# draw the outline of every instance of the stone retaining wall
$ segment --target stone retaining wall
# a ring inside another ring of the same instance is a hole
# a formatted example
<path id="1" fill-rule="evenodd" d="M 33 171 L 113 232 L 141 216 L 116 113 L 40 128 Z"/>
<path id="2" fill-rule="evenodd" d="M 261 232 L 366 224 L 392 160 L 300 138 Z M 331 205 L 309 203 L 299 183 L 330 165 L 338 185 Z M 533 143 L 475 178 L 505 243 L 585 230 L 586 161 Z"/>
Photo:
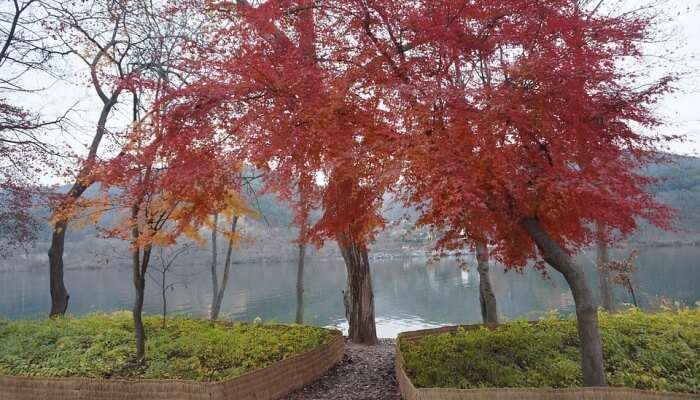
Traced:
<path id="1" fill-rule="evenodd" d="M 342 359 L 344 352 L 344 340 L 340 331 L 333 331 L 333 336 L 330 341 L 308 352 L 283 360 L 268 367 L 225 381 L 211 383 L 188 381 L 164 380 L 122 380 L 79 378 L 45 378 L 0 376 L 0 400 L 236 400 L 275 400 L 317 379 Z"/>
<path id="2" fill-rule="evenodd" d="M 428 336 L 454 332 L 461 326 L 446 327 L 400 333 L 396 341 L 396 357 L 395 366 L 397 379 L 403 400 L 679 400 L 700 399 L 700 395 L 646 391 L 624 388 L 605 387 L 601 388 L 549 389 L 523 388 L 463 389 L 427 388 L 416 388 L 411 381 L 403 367 L 403 358 L 400 347 L 401 340 L 414 340 Z M 485 325 L 465 325 L 460 327 L 467 330 L 480 328 Z M 490 329 L 496 325 L 488 325 Z"/>

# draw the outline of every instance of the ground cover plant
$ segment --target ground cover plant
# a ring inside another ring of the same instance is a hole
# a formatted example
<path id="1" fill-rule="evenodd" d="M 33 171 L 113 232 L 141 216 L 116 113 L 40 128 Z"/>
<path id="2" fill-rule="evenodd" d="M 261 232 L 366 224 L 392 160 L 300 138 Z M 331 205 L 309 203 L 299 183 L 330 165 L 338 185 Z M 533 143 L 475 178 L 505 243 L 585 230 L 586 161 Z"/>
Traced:
<path id="1" fill-rule="evenodd" d="M 178 379 L 205 381 L 216 381 L 233 378 L 310 350 L 330 340 L 332 335 L 329 331 L 319 328 L 297 325 L 276 325 L 239 323 L 227 324 L 178 317 L 170 320 L 164 329 L 158 317 L 145 317 L 144 321 L 147 337 L 148 359 L 144 366 L 135 365 L 133 325 L 130 312 L 119 312 L 110 314 L 94 314 L 86 317 L 44 320 L 0 321 L 0 375 L 55 377 Z"/>
<path id="2" fill-rule="evenodd" d="M 579 345 L 575 320 L 558 318 L 553 314 L 533 324 L 521 319 L 508 322 L 492 330 L 481 328 L 473 330 L 460 329 L 455 333 L 437 335 L 414 340 L 403 339 L 400 344 L 406 372 L 416 387 L 471 388 L 512 387 L 536 387 L 569 388 L 582 386 Z M 617 314 L 599 313 L 605 360 L 605 374 L 610 385 L 650 390 L 695 393 L 700 393 L 700 308 L 678 310 L 650 314 L 634 309 Z"/>

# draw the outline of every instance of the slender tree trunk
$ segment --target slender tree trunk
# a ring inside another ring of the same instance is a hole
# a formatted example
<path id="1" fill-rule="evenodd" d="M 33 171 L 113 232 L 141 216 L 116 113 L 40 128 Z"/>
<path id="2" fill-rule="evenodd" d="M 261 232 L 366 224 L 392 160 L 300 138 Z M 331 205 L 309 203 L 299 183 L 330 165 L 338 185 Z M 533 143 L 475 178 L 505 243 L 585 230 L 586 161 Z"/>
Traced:
<path id="1" fill-rule="evenodd" d="M 210 320 L 215 320 L 218 316 L 218 311 L 215 319 L 214 313 L 214 309 L 219 290 L 218 285 L 217 259 L 218 257 L 217 241 L 218 227 L 218 213 L 214 215 L 214 226 L 212 230 L 212 256 L 211 267 L 212 289 L 212 300 L 210 316 Z"/>
<path id="2" fill-rule="evenodd" d="M 347 285 L 344 294 L 345 311 L 349 326 L 349 337 L 352 342 L 362 344 L 373 345 L 378 343 L 375 323 L 373 294 L 367 248 L 363 245 L 359 244 L 349 235 L 343 235 L 338 242 L 342 254 L 345 262 L 347 273 Z"/>
<path id="3" fill-rule="evenodd" d="M 601 307 L 602 307 L 609 312 L 614 312 L 614 307 L 613 294 L 612 292 L 610 274 L 606 264 L 609 262 L 608 248 L 607 244 L 603 238 L 599 236 L 596 242 L 596 262 L 599 280 L 600 302 Z"/>
<path id="4" fill-rule="evenodd" d="M 484 323 L 498 324 L 497 304 L 495 295 L 491 284 L 489 270 L 489 258 L 487 246 L 483 243 L 477 243 L 476 246 L 477 268 L 480 280 L 479 289 L 479 298 L 480 302 L 482 319 Z"/>
<path id="5" fill-rule="evenodd" d="M 626 281 L 626 285 L 629 292 L 632 297 L 633 303 L 636 309 L 637 308 L 639 307 L 636 295 L 634 289 L 634 288 L 630 279 L 627 279 Z"/>
<path id="6" fill-rule="evenodd" d="M 132 313 L 133 314 L 134 332 L 136 344 L 136 363 L 140 365 L 145 365 L 145 347 L 146 335 L 142 318 L 145 288 L 146 275 L 151 253 L 151 246 L 148 245 L 143 248 L 143 252 L 141 255 L 141 247 L 137 245 L 140 234 L 138 223 L 139 206 L 132 206 L 132 217 L 133 221 L 132 236 L 134 248 L 132 252 L 132 268 L 133 282 L 135 290 L 135 295 Z"/>
<path id="7" fill-rule="evenodd" d="M 577 321 L 577 327 L 580 341 L 582 361 L 583 382 L 584 386 L 606 386 L 606 380 L 603 362 L 602 342 L 598 326 L 597 309 L 591 292 L 585 280 L 583 269 L 575 263 L 570 256 L 545 230 L 538 220 L 533 218 L 525 218 L 520 221 L 520 225 L 528 234 L 536 244 L 544 259 L 556 270 L 564 276 L 571 290 L 575 302 Z"/>
<path id="8" fill-rule="evenodd" d="M 166 328 L 167 308 L 167 297 L 166 290 L 167 292 L 166 279 L 166 271 L 168 271 L 164 268 L 162 275 L 161 285 L 162 305 L 163 303 L 162 312 L 162 328 L 164 329 Z"/>
<path id="9" fill-rule="evenodd" d="M 141 252 L 138 248 L 133 251 L 133 280 L 135 291 L 135 296 L 132 314 L 133 314 L 134 331 L 136 344 L 136 360 L 137 364 L 145 364 L 145 347 L 146 335 L 142 318 L 144 301 L 146 274 L 150 257 L 151 250 L 151 246 L 145 246 L 142 256 Z"/>
<path id="10" fill-rule="evenodd" d="M 224 296 L 227 286 L 229 280 L 230 268 L 232 261 L 232 252 L 234 244 L 234 241 L 231 237 L 228 242 L 227 253 L 224 266 L 224 270 L 220 286 L 217 291 L 213 300 L 211 320 L 217 320 L 219 316 Z M 230 233 L 235 234 L 237 227 L 238 216 L 233 216 Z M 214 274 L 216 274 L 216 270 L 213 270 Z"/>
<path id="11" fill-rule="evenodd" d="M 296 285 L 296 313 L 295 322 L 302 325 L 304 317 L 304 306 L 303 302 L 304 284 L 303 278 L 304 272 L 304 268 L 306 248 L 306 244 L 301 242 L 298 246 L 299 253 L 298 258 L 297 280 Z"/>
<path id="12" fill-rule="evenodd" d="M 298 262 L 296 288 L 296 311 L 295 322 L 298 324 L 303 324 L 304 318 L 304 271 L 306 251 L 306 245 L 308 226 L 308 221 L 309 217 L 308 212 L 309 205 L 307 195 L 307 189 L 310 185 L 310 179 L 306 174 L 300 177 L 298 184 L 299 197 L 301 208 L 298 253 Z M 309 15 L 305 14 L 306 18 Z"/>

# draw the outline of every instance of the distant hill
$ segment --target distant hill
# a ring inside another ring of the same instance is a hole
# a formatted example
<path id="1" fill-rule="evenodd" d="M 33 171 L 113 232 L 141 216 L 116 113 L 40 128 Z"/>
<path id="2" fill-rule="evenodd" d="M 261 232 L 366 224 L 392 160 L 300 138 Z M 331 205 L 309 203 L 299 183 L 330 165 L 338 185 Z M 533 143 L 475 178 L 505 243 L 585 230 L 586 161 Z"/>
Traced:
<path id="1" fill-rule="evenodd" d="M 658 179 L 658 183 L 650 188 L 659 201 L 672 207 L 678 211 L 677 235 L 694 234 L 700 234 L 700 158 L 684 156 L 670 156 L 670 163 L 652 164 L 646 167 L 644 171 L 647 175 Z M 265 223 L 273 227 L 288 227 L 293 221 L 293 212 L 286 203 L 279 200 L 272 194 L 256 196 L 262 189 L 262 182 L 257 180 L 244 190 L 251 206 L 260 212 Z M 411 220 L 417 218 L 417 212 L 413 209 L 407 209 L 387 195 L 385 199 L 384 216 L 390 221 L 396 221 L 405 217 Z M 98 187 L 91 187 L 86 192 L 85 197 L 96 196 L 98 191 Z M 650 231 L 636 236 L 638 239 L 647 238 L 645 235 L 653 233 Z M 67 191 L 70 186 L 63 186 L 58 191 Z M 87 228 L 86 233 L 95 232 Z"/>
<path id="2" fill-rule="evenodd" d="M 660 202 L 677 210 L 677 219 L 674 224 L 675 231 L 665 232 L 642 221 L 639 229 L 628 241 L 640 245 L 700 244 L 700 158 L 684 156 L 668 155 L 668 162 L 647 165 L 643 172 L 647 175 L 658 179 L 657 183 L 649 189 Z M 375 248 L 410 247 L 427 247 L 430 243 L 423 243 L 428 237 L 424 231 L 415 231 L 410 228 L 419 215 L 414 208 L 406 208 L 389 195 L 385 195 L 384 216 L 390 223 L 386 231 L 379 235 Z M 291 224 L 293 214 L 286 203 L 277 201 L 274 196 L 268 195 L 258 199 L 260 211 L 265 214 L 270 225 L 276 227 L 286 227 Z M 386 240 L 393 243 L 381 243 Z"/>
<path id="3" fill-rule="evenodd" d="M 633 246 L 658 245 L 700 244 L 700 158 L 679 156 L 672 156 L 669 163 L 648 165 L 643 172 L 659 180 L 651 189 L 659 201 L 678 210 L 678 218 L 674 232 L 665 232 L 642 222 L 639 229 L 628 241 Z M 249 202 L 263 217 L 256 219 L 248 218 L 240 225 L 246 236 L 255 239 L 240 245 L 237 262 L 292 260 L 296 255 L 294 241 L 298 232 L 293 224 L 293 212 L 288 205 L 270 194 L 258 196 L 262 188 L 262 182 L 256 180 L 246 192 Z M 417 217 L 417 212 L 392 199 L 391 195 L 386 195 L 383 213 L 389 223 L 386 229 L 379 234 L 371 252 L 377 256 L 406 251 L 426 250 L 431 247 L 433 239 L 425 229 L 419 230 L 413 229 L 413 224 Z M 101 239 L 95 226 L 87 226 L 80 229 L 69 229 L 66 242 L 66 264 L 76 268 L 89 267 L 119 259 L 128 253 L 128 245 L 120 241 Z M 45 223 L 37 242 L 31 251 L 18 255 L 18 265 L 44 267 L 46 263 L 46 253 L 50 239 L 50 227 Z M 310 256 L 331 257 L 338 256 L 337 247 L 332 243 L 319 250 L 309 249 Z M 108 212 L 103 218 L 103 222 L 107 227 L 117 215 Z M 98 187 L 92 187 L 85 193 L 88 197 L 97 195 Z M 37 216 L 46 218 L 48 210 L 36 210 Z M 13 262 L 0 262 L 0 269 L 5 268 Z M 196 256 L 207 260 L 206 249 L 201 250 L 205 252 Z M 61 191 L 68 191 L 68 186 L 57 189 Z"/>
<path id="4" fill-rule="evenodd" d="M 658 229 L 650 227 L 648 223 L 642 223 L 639 230 L 632 236 L 631 241 L 647 243 L 687 243 L 700 241 L 700 158 L 683 156 L 670 156 L 670 163 L 653 164 L 646 167 L 645 172 L 648 176 L 657 178 L 659 182 L 650 189 L 660 202 L 674 208 L 677 212 L 677 220 L 674 226 L 677 232 L 664 232 Z"/>

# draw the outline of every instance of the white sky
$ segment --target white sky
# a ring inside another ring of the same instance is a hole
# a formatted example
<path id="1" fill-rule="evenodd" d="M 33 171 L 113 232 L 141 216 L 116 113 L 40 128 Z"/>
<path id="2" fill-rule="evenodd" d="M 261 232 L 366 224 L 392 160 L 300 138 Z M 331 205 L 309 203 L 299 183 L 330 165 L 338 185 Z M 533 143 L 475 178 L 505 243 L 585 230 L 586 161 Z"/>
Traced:
<path id="1" fill-rule="evenodd" d="M 677 72 L 683 73 L 681 80 L 676 85 L 679 90 L 663 99 L 658 110 L 665 118 L 668 124 L 667 128 L 669 132 L 683 134 L 688 140 L 684 143 L 677 143 L 671 146 L 671 152 L 686 155 L 700 155 L 700 0 L 669 0 L 669 14 L 675 19 L 669 26 L 669 32 L 677 29 L 677 36 L 672 42 L 671 46 L 679 46 L 678 54 L 673 57 L 678 61 L 672 65 L 662 62 L 659 68 L 671 68 Z"/>
<path id="2" fill-rule="evenodd" d="M 664 98 L 660 104 L 658 110 L 668 124 L 663 130 L 667 133 L 682 134 L 686 138 L 685 142 L 672 144 L 669 150 L 674 153 L 686 155 L 700 155 L 700 0 L 667 0 L 664 9 L 673 20 L 663 30 L 672 34 L 672 40 L 661 45 L 650 46 L 650 53 L 659 54 L 668 49 L 673 50 L 672 60 L 662 60 L 655 63 L 650 72 L 652 76 L 663 71 L 671 71 L 683 73 L 682 79 L 676 84 L 678 91 Z M 62 66 L 66 80 L 58 81 L 44 77 L 36 77 L 31 84 L 50 88 L 39 94 L 25 96 L 20 102 L 35 110 L 39 110 L 47 118 L 63 114 L 69 106 L 76 104 L 69 117 L 74 126 L 55 141 L 67 141 L 76 153 L 84 154 L 93 134 L 101 105 L 85 74 L 85 66 L 77 62 L 66 62 Z M 118 105 L 109 125 L 114 130 L 124 129 L 129 120 L 130 105 L 126 96 L 122 96 L 125 103 Z M 611 0 L 609 4 L 613 7 L 633 7 L 641 1 L 650 0 Z M 55 183 L 57 178 L 47 176 L 44 183 Z M 80 81 L 82 85 L 70 84 L 68 80 Z M 77 76 L 70 77 L 71 71 L 77 69 Z"/>

